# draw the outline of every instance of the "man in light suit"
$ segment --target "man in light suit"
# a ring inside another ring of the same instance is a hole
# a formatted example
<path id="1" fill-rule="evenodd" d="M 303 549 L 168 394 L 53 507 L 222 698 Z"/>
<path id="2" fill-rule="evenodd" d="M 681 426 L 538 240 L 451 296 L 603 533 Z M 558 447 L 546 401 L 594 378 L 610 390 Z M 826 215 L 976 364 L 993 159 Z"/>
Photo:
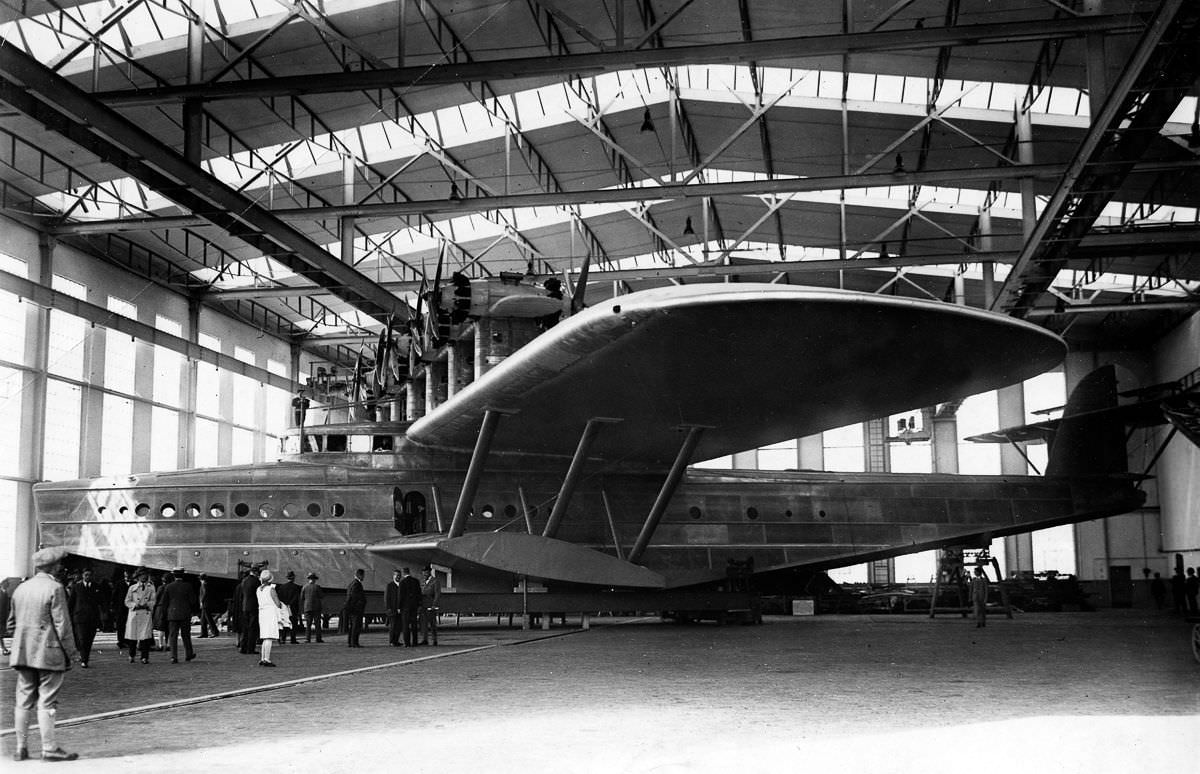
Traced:
<path id="1" fill-rule="evenodd" d="M 75 753 L 68 753 L 57 744 L 55 732 L 58 693 L 72 661 L 78 658 L 64 587 L 54 578 L 68 552 L 63 547 L 41 549 L 33 555 L 34 576 L 17 587 L 12 598 L 9 622 L 14 631 L 10 663 L 17 675 L 14 714 L 16 742 L 14 760 L 20 761 L 28 759 L 28 733 L 32 711 L 36 708 L 44 761 L 71 761 L 79 756 Z"/>

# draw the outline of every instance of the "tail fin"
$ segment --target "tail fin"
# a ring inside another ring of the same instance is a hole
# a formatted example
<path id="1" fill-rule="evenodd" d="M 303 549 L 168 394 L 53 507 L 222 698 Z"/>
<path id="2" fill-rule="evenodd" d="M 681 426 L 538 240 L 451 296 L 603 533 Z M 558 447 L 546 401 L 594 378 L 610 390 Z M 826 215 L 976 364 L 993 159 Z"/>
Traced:
<path id="1" fill-rule="evenodd" d="M 1116 374 L 1114 365 L 1106 365 L 1094 371 L 1081 380 L 1071 393 L 1049 448 L 1046 476 L 1093 476 L 1128 472 L 1126 445 L 1123 422 L 1114 410 L 1117 406 Z"/>

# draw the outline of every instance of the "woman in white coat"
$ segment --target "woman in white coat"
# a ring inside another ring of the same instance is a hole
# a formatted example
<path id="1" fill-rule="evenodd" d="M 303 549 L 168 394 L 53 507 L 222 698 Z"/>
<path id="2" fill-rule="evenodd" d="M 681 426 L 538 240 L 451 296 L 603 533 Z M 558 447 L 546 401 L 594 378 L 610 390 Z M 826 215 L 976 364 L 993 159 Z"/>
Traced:
<path id="1" fill-rule="evenodd" d="M 137 651 L 141 653 L 141 663 L 148 664 L 150 647 L 153 638 L 152 613 L 156 599 L 156 590 L 149 580 L 149 571 L 143 568 L 136 573 L 136 583 L 128 588 L 125 599 L 125 605 L 129 611 L 125 628 L 124 637 L 128 644 L 130 663 L 134 663 Z"/>
<path id="2" fill-rule="evenodd" d="M 259 575 L 260 585 L 257 591 L 259 634 L 262 641 L 260 666 L 273 667 L 277 666 L 270 660 L 273 643 L 279 638 L 280 624 L 283 618 L 287 614 L 277 595 L 272 573 L 268 570 L 263 570 Z"/>

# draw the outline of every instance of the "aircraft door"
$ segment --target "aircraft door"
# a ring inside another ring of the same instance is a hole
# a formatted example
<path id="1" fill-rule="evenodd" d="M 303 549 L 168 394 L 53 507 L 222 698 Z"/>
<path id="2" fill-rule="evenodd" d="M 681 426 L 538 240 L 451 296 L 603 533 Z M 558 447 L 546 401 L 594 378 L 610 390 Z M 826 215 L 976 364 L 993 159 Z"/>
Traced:
<path id="1" fill-rule="evenodd" d="M 426 531 L 426 498 L 421 492 L 413 490 L 405 494 L 400 488 L 395 487 L 392 494 L 393 522 L 394 528 L 403 535 L 407 535 L 421 533 Z"/>

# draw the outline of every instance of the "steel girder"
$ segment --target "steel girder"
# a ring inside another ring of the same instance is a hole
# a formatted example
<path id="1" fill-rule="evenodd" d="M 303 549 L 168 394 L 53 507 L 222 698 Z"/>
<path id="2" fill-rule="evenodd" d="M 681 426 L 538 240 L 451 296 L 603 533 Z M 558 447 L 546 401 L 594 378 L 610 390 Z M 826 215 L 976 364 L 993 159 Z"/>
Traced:
<path id="1" fill-rule="evenodd" d="M 173 200 L 326 289 L 381 323 L 397 312 L 404 313 L 404 306 L 395 296 L 342 262 L 264 209 L 193 164 L 131 122 L 13 46 L 0 46 L 0 97 L 21 112 L 90 151 Z"/>

